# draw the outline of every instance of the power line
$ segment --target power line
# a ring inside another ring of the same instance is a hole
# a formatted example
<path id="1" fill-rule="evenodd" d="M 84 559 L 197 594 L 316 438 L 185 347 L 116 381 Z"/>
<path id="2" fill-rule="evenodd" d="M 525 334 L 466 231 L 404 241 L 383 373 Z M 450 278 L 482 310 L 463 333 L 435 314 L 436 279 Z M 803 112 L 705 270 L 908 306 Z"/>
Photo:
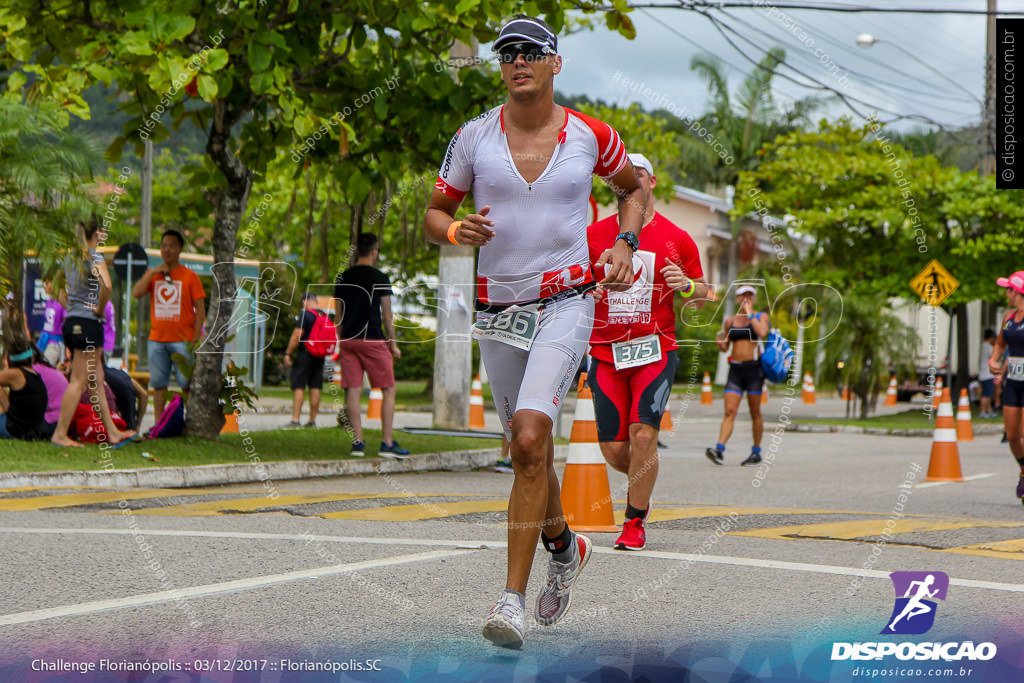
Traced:
<path id="1" fill-rule="evenodd" d="M 919 14 L 958 14 L 986 16 L 990 14 L 1001 16 L 1024 16 L 1024 11 L 1003 11 L 989 12 L 985 9 L 884 7 L 843 5 L 839 4 L 821 5 L 772 2 L 772 6 L 781 9 L 801 9 L 811 11 L 818 11 L 852 13 L 896 13 Z M 675 6 L 656 3 L 631 3 L 627 6 L 632 9 L 656 8 L 662 9 L 675 7 L 698 10 L 702 8 L 715 9 L 732 8 L 751 9 L 765 6 L 754 2 L 741 2 L 698 0 L 680 0 Z M 597 8 L 606 11 L 617 10 L 613 5 Z"/>
<path id="2" fill-rule="evenodd" d="M 881 86 L 886 86 L 904 93 L 913 93 L 927 97 L 939 99 L 946 101 L 959 99 L 941 93 L 920 91 L 907 86 L 888 82 L 878 78 L 844 67 L 833 60 L 836 66 L 842 68 L 846 73 L 857 76 L 867 81 L 869 85 L 881 90 Z M 821 64 L 820 60 L 813 59 L 806 52 L 806 45 L 787 43 L 787 46 L 794 47 L 796 52 L 791 53 L 817 66 Z M 773 40 L 778 40 L 778 37 L 759 28 L 739 17 L 723 10 L 723 14 L 747 26 L 751 29 Z M 949 109 L 940 105 L 930 105 L 934 108 L 938 108 L 957 115 L 962 115 L 962 110 Z M 916 78 L 908 74 L 896 71 L 910 78 Z M 967 99 L 958 98 L 967 103 Z"/>
<path id="3" fill-rule="evenodd" d="M 939 127 L 943 131 L 947 130 L 945 125 L 926 116 L 917 114 L 905 115 L 876 105 L 856 97 L 843 93 L 836 89 L 803 72 L 790 64 L 783 64 L 815 85 L 810 85 L 802 83 L 789 75 L 769 68 L 770 72 L 806 88 L 828 91 L 834 94 L 854 113 L 865 120 L 869 118 L 857 109 L 851 102 L 855 102 L 895 116 L 891 121 L 900 120 L 916 120 Z M 726 30 L 752 45 L 757 49 L 764 50 L 753 41 L 743 35 L 727 23 L 694 6 L 693 9 L 709 19 L 726 41 L 746 59 L 756 66 L 760 63 L 748 55 L 726 34 Z"/>

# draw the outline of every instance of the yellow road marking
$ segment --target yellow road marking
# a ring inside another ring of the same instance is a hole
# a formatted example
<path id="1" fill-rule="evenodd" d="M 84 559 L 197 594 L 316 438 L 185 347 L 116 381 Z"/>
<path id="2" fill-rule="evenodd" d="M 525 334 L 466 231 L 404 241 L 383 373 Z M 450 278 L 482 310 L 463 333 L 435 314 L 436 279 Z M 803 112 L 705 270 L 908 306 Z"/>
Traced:
<path id="1" fill-rule="evenodd" d="M 326 513 L 318 516 L 326 518 L 333 518 L 375 521 L 411 521 L 438 518 L 469 513 L 506 511 L 508 506 L 507 498 L 498 500 L 466 501 L 432 504 L 422 504 L 384 507 Z"/>
<path id="2" fill-rule="evenodd" d="M 266 495 L 250 498 L 220 500 L 142 509 L 133 512 L 137 515 L 172 516 L 202 516 L 219 514 L 225 511 L 253 511 L 265 508 L 275 508 L 284 506 L 369 498 L 407 498 L 405 494 L 396 493 L 382 494 L 340 494 L 302 494 L 280 495 L 273 500 Z"/>
<path id="3" fill-rule="evenodd" d="M 1024 539 L 1013 539 L 1004 541 L 986 542 L 959 547 L 945 549 L 944 551 L 959 554 L 990 557 L 1004 559 L 1024 560 Z"/>
<path id="4" fill-rule="evenodd" d="M 904 519 L 898 520 L 885 520 L 875 519 L 776 527 L 729 532 L 734 535 L 790 540 L 797 538 L 820 538 L 846 540 L 882 535 L 888 527 L 891 534 L 899 534 L 971 528 L 1003 528 L 1024 527 L 1024 522 L 992 522 L 980 520 L 960 520 L 933 518 L 917 519 Z"/>
<path id="5" fill-rule="evenodd" d="M 24 498 L 0 499 L 0 511 L 24 511 L 78 506 L 112 502 L 124 500 L 135 500 L 166 497 L 197 496 L 225 493 L 223 489 L 171 489 L 116 491 L 97 493 L 70 494 Z"/>

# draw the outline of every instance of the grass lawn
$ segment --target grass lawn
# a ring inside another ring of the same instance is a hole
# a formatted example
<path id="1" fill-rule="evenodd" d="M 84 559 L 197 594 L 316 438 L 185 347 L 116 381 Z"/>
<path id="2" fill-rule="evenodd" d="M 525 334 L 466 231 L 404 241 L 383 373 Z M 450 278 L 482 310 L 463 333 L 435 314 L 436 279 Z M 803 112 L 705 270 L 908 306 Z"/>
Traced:
<path id="1" fill-rule="evenodd" d="M 826 418 L 810 418 L 797 420 L 800 423 L 810 423 L 867 427 L 875 427 L 893 429 L 928 429 L 934 427 L 934 419 L 930 420 L 922 407 L 916 409 L 888 415 L 876 415 L 863 420 L 859 419 Z M 972 416 L 972 424 L 1002 424 L 1002 417 L 980 419 L 975 412 Z"/>
<path id="2" fill-rule="evenodd" d="M 163 440 L 148 440 L 111 451 L 101 451 L 98 445 L 87 445 L 82 448 L 58 448 L 47 442 L 5 441 L 0 456 L 0 472 L 19 472 L 65 470 L 100 470 L 107 462 L 105 453 L 110 453 L 115 468 L 120 469 L 160 466 L 185 466 L 251 462 L 239 434 L 221 435 L 216 443 L 196 438 L 175 438 Z M 350 438 L 336 427 L 313 430 L 277 430 L 250 432 L 253 445 L 261 461 L 349 459 Z M 413 454 L 500 447 L 500 440 L 490 439 L 418 435 L 396 431 L 396 439 Z M 367 444 L 366 457 L 376 457 L 381 439 L 380 430 L 366 429 L 363 434 Z M 143 452 L 150 454 L 155 460 L 142 457 Z"/>

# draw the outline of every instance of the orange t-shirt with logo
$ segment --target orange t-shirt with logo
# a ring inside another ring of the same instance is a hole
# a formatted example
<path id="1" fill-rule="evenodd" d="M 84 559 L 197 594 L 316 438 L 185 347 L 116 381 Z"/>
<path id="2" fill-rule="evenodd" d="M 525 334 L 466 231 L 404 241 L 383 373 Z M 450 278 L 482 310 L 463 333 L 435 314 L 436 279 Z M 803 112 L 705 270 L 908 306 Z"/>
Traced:
<path id="1" fill-rule="evenodd" d="M 196 329 L 194 304 L 197 300 L 205 298 L 205 293 L 198 276 L 185 266 L 180 264 L 170 272 L 171 279 L 169 283 L 162 274 L 154 275 L 150 281 L 148 289 L 151 301 L 151 328 L 149 339 L 160 342 L 190 341 L 194 338 Z"/>

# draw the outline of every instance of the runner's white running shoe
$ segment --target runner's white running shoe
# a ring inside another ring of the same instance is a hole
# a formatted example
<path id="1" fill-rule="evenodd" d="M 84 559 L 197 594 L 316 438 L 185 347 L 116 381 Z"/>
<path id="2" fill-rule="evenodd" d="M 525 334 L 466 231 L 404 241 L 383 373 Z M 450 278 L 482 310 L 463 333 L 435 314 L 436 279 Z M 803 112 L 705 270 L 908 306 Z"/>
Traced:
<path id="1" fill-rule="evenodd" d="M 547 626 L 553 625 L 562 618 L 571 605 L 573 588 L 578 577 L 589 559 L 592 547 L 590 539 L 580 534 L 575 534 L 576 552 L 573 560 L 568 563 L 556 562 L 553 558 L 549 560 L 549 579 L 538 597 L 535 617 L 538 623 Z"/>
<path id="2" fill-rule="evenodd" d="M 522 647 L 524 641 L 525 621 L 524 609 L 519 603 L 517 596 L 508 592 L 503 592 L 502 595 L 491 609 L 489 614 L 483 625 L 482 633 L 484 638 L 496 645 L 507 648 L 518 649 Z"/>

